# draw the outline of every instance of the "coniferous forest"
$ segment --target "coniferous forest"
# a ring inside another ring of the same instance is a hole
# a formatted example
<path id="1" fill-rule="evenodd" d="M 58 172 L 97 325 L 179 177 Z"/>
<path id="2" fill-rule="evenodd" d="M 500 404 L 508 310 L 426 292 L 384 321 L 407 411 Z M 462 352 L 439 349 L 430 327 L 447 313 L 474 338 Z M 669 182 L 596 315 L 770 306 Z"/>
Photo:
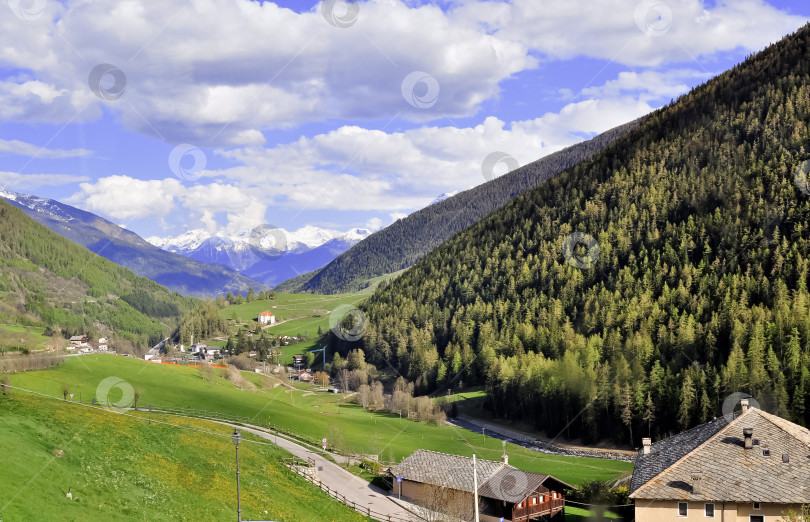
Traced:
<path id="1" fill-rule="evenodd" d="M 21 210 L 0 199 L 0 323 L 14 323 L 44 326 L 67 337 L 77 334 L 86 334 L 92 337 L 109 336 L 120 349 L 125 343 L 140 348 L 152 347 L 175 328 L 183 311 L 191 308 L 198 300 L 184 297 L 107 260 L 64 238 L 32 220 Z"/>
<path id="2" fill-rule="evenodd" d="M 738 392 L 750 394 L 767 410 L 804 425 L 810 425 L 810 297 L 807 286 L 810 252 L 810 194 L 801 168 L 810 155 L 810 28 L 806 27 L 642 120 L 641 124 L 601 152 L 525 194 L 437 248 L 399 278 L 379 289 L 363 307 L 370 323 L 360 343 L 370 361 L 380 367 L 392 366 L 417 385 L 417 392 L 445 392 L 460 385 L 486 385 L 489 406 L 497 417 L 527 421 L 552 436 L 580 437 L 587 442 L 608 438 L 638 447 L 642 436 L 659 437 L 691 427 L 722 414 L 724 399 Z M 578 231 L 596 239 L 599 251 L 580 242 L 569 261 L 562 253 L 567 236 Z"/>

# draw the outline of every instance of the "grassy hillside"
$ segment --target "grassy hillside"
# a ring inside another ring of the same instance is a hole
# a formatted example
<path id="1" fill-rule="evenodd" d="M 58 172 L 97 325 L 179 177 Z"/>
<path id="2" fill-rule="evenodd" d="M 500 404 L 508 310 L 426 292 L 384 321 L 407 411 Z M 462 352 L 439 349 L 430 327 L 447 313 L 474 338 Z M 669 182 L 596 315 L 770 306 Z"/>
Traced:
<path id="1" fill-rule="evenodd" d="M 505 175 L 415 212 L 370 236 L 339 256 L 307 279 L 300 276 L 279 286 L 287 292 L 305 291 L 324 294 L 355 291 L 367 287 L 373 278 L 407 268 L 442 243 L 504 205 L 512 199 L 596 153 L 636 126 L 637 122 L 632 122 L 606 132 L 590 140 L 554 153 Z"/>
<path id="2" fill-rule="evenodd" d="M 208 382 L 196 368 L 162 365 L 114 356 L 93 355 L 71 358 L 57 368 L 10 376 L 12 385 L 60 396 L 65 385 L 77 399 L 86 401 L 95 396 L 96 388 L 103 379 L 114 376 L 125 380 L 141 393 L 140 403 L 195 408 L 236 414 L 252 418 L 254 423 L 266 426 L 275 424 L 315 439 L 328 438 L 330 446 L 335 445 L 346 451 L 379 454 L 385 460 L 400 460 L 418 448 L 422 448 L 468 456 L 475 452 L 481 458 L 498 460 L 502 452 L 501 441 L 448 425 L 440 427 L 430 424 L 412 422 L 395 415 L 368 412 L 354 404 L 346 404 L 344 397 L 333 394 L 297 390 L 291 393 L 282 386 L 265 389 L 241 390 L 219 376 Z M 582 459 L 538 454 L 510 444 L 507 448 L 511 463 L 522 469 L 552 474 L 575 485 L 593 479 L 611 479 L 632 471 L 632 464 L 598 459 Z M 251 379 L 258 383 L 257 376 Z"/>
<path id="3" fill-rule="evenodd" d="M 293 345 L 280 347 L 280 363 L 285 364 L 291 363 L 293 354 L 303 353 L 312 348 L 321 348 L 319 332 L 327 332 L 330 328 L 329 318 L 331 313 L 340 307 L 355 306 L 370 295 L 370 291 L 347 294 L 327 295 L 293 294 L 276 294 L 273 299 L 256 301 L 229 306 L 220 310 L 222 319 L 231 320 L 231 332 L 247 327 L 253 329 L 257 327 L 257 315 L 267 309 L 276 315 L 277 325 L 268 328 L 264 331 L 268 337 L 289 336 L 299 337 L 303 334 L 307 337 L 307 341 Z"/>
<path id="4" fill-rule="evenodd" d="M 721 414 L 725 398 L 740 391 L 753 395 L 763 408 L 804 425 L 810 425 L 810 297 L 807 286 L 810 269 L 810 191 L 807 176 L 810 154 L 810 26 L 805 28 L 645 118 L 640 125 L 601 152 L 534 189 L 442 245 L 363 305 L 371 323 L 360 345 L 378 367 L 394 367 L 424 391 L 445 389 L 458 382 L 486 385 L 493 415 L 523 419 L 550 434 L 593 440 L 610 437 L 636 447 L 648 433 L 657 438 L 695 425 Z"/>
<path id="5" fill-rule="evenodd" d="M 93 409 L 57 400 L 50 400 L 12 391 L 11 395 L 0 397 L 3 425 L 0 435 L 0 449 L 3 455 L 3 470 L 0 474 L 0 518 L 6 521 L 31 520 L 228 520 L 236 517 L 235 451 L 231 439 L 126 417 L 106 410 Z M 366 519 L 340 504 L 284 467 L 280 461 L 289 454 L 272 446 L 252 444 L 246 441 L 239 445 L 242 519 L 288 521 L 311 520 L 327 521 L 334 520 L 361 521 Z M 165 418 L 169 422 L 225 435 L 232 431 L 227 427 L 202 421 Z"/>
<path id="6" fill-rule="evenodd" d="M 62 237 L 30 219 L 21 210 L 0 199 L 0 323 L 23 324 L 38 326 L 49 326 L 54 330 L 63 329 L 65 334 L 83 333 L 120 338 L 144 346 L 162 338 L 176 323 L 182 312 L 193 304 L 194 300 L 174 294 L 157 284 L 113 263 Z"/>

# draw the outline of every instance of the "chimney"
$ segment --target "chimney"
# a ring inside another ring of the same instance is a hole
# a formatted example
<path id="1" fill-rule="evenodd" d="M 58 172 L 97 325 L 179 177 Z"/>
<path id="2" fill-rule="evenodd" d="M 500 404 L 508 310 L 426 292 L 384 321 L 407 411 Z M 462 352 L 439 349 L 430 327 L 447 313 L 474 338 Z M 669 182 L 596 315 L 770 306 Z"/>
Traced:
<path id="1" fill-rule="evenodd" d="M 692 493 L 696 495 L 702 495 L 703 491 L 703 483 L 704 477 L 701 472 L 694 472 L 691 474 L 692 484 Z"/>
<path id="2" fill-rule="evenodd" d="M 744 449 L 748 450 L 752 449 L 753 445 L 753 427 L 743 428 L 744 442 Z"/>
<path id="3" fill-rule="evenodd" d="M 741 399 L 741 403 L 742 413 L 744 414 L 748 411 L 749 407 L 749 399 L 747 398 L 743 398 L 745 399 Z"/>
<path id="4" fill-rule="evenodd" d="M 502 456 L 502 461 L 504 465 L 508 465 L 508 455 L 504 453 Z"/>
<path id="5" fill-rule="evenodd" d="M 643 449 L 643 454 L 650 454 L 651 450 L 651 438 L 644 438 L 642 439 Z"/>

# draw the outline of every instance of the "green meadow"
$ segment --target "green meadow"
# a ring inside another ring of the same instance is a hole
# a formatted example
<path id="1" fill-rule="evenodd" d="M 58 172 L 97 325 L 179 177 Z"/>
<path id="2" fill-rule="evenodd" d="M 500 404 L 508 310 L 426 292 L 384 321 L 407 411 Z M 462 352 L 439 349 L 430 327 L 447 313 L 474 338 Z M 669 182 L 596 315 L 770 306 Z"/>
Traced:
<path id="1" fill-rule="evenodd" d="M 503 450 L 501 441 L 449 425 L 437 426 L 433 424 L 413 422 L 395 415 L 369 412 L 341 395 L 298 389 L 291 391 L 276 380 L 245 372 L 240 389 L 216 371 L 214 379 L 207 381 L 198 368 L 158 364 L 111 355 L 88 355 L 67 359 L 63 365 L 52 369 L 11 375 L 11 384 L 59 397 L 66 386 L 77 399 L 81 397 L 86 401 L 95 396 L 97 385 L 107 377 L 117 377 L 126 381 L 140 394 L 139 405 L 145 407 L 149 404 L 177 407 L 188 407 L 245 416 L 257 425 L 282 427 L 312 439 L 327 438 L 330 446 L 344 451 L 379 454 L 384 461 L 398 461 L 420 448 L 499 461 Z M 506 448 L 511 464 L 525 470 L 551 474 L 571 484 L 580 484 L 586 481 L 614 479 L 632 472 L 632 464 L 600 459 L 589 459 L 555 456 L 538 453 L 507 443 Z"/>
<path id="2" fill-rule="evenodd" d="M 318 330 L 325 332 L 329 330 L 329 315 L 339 307 L 355 306 L 369 296 L 369 289 L 357 293 L 330 295 L 292 294 L 277 294 L 273 299 L 256 301 L 229 306 L 221 310 L 220 314 L 223 319 L 235 321 L 234 331 L 247 325 L 252 329 L 258 326 L 257 319 L 259 313 L 268 310 L 276 315 L 277 324 L 264 330 L 268 335 L 298 337 L 305 334 L 309 340 L 294 345 L 282 346 L 280 352 L 280 363 L 291 364 L 293 355 L 320 347 L 318 343 Z M 223 346 L 224 342 L 205 342 Z"/>
<path id="3" fill-rule="evenodd" d="M 0 324 L 0 351 L 21 351 L 25 349 L 32 351 L 45 349 L 50 338 L 44 335 L 44 327 L 27 326 L 14 324 Z"/>
<path id="4" fill-rule="evenodd" d="M 9 395 L 0 395 L 2 471 L 0 475 L 0 519 L 8 522 L 20 520 L 235 520 L 237 510 L 235 452 L 228 427 L 204 421 L 152 414 L 149 418 L 203 431 L 194 431 L 131 417 L 109 410 L 34 396 L 13 390 Z M 274 446 L 251 443 L 252 435 L 246 434 L 239 451 L 240 465 L 241 506 L 243 520 L 317 521 L 362 521 L 367 519 L 339 503 L 283 466 L 281 460 L 290 455 Z"/>

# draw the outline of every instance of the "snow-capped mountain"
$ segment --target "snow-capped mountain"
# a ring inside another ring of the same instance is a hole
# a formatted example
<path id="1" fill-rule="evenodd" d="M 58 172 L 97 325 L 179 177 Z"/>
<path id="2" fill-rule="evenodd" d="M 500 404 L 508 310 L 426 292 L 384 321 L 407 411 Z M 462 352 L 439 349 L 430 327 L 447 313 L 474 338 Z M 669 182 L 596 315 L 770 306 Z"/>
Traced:
<path id="1" fill-rule="evenodd" d="M 246 292 L 251 286 L 256 290 L 265 290 L 266 286 L 225 266 L 206 263 L 157 248 L 136 234 L 98 216 L 52 199 L 0 189 L 0 196 L 22 210 L 31 218 L 66 238 L 122 266 L 184 295 L 203 297 L 213 297 L 230 292 Z"/>
<path id="2" fill-rule="evenodd" d="M 292 232 L 266 224 L 249 230 L 243 230 L 235 234 L 220 232 L 213 234 L 201 229 L 195 229 L 173 237 L 148 237 L 147 241 L 161 249 L 207 263 L 221 263 L 247 276 L 270 285 L 274 285 L 299 274 L 320 268 L 349 248 L 371 234 L 370 230 L 357 228 L 342 232 L 307 225 Z"/>
<path id="3" fill-rule="evenodd" d="M 306 226 L 291 232 L 281 228 L 265 225 L 231 235 L 220 232 L 212 234 L 202 229 L 195 229 L 173 237 L 162 238 L 155 236 L 145 238 L 148 242 L 162 249 L 186 254 L 198 249 L 211 240 L 223 247 L 226 245 L 235 251 L 242 251 L 249 248 L 272 248 L 289 252 L 310 250 L 336 239 L 351 242 L 357 242 L 368 236 L 372 232 L 366 229 L 357 228 L 344 232 L 335 231 L 312 226 Z"/>

